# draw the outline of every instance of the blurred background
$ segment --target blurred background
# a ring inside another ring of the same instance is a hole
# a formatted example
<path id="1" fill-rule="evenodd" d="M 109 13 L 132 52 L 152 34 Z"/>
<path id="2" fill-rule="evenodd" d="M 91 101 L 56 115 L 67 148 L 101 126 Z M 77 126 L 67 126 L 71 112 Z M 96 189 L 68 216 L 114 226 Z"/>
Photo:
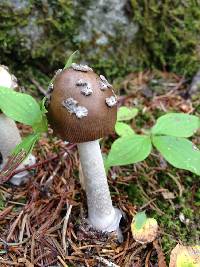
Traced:
<path id="1" fill-rule="evenodd" d="M 108 77 L 111 81 L 123 79 L 126 75 L 132 72 L 155 68 L 164 71 L 169 71 L 190 78 L 195 74 L 199 67 L 200 57 L 200 0 L 101 0 L 97 1 L 92 0 L 0 0 L 0 63 L 9 66 L 14 73 L 25 87 L 35 87 L 30 84 L 31 80 L 37 80 L 45 87 L 48 83 L 49 79 L 57 68 L 61 68 L 71 53 L 76 50 L 80 51 L 77 61 L 88 63 L 95 69 Z"/>

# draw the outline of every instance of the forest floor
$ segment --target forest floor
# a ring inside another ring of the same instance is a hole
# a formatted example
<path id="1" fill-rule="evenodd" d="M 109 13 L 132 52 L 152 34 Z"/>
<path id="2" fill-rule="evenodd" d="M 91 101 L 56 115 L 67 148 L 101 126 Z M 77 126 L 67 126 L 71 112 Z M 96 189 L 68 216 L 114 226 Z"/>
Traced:
<path id="1" fill-rule="evenodd" d="M 26 185 L 17 187 L 6 183 L 0 185 L 0 266 L 25 266 L 29 267 L 36 266 L 52 266 L 98 267 L 102 266 L 119 267 L 151 267 L 156 266 L 163 267 L 163 252 L 168 266 L 170 252 L 178 242 L 187 245 L 200 243 L 200 181 L 199 177 L 187 171 L 176 169 L 170 166 L 157 151 L 153 151 L 148 159 L 140 163 L 119 167 L 112 168 L 109 172 L 108 179 L 114 205 L 120 208 L 124 215 L 121 224 L 124 241 L 120 244 L 114 234 L 103 234 L 92 229 L 86 224 L 87 210 L 85 193 L 81 186 L 79 180 L 79 161 L 76 146 L 71 144 L 67 144 L 53 136 L 50 129 L 49 134 L 43 136 L 32 152 L 37 157 L 37 162 L 31 170 L 32 177 Z M 199 115 L 200 111 L 200 100 L 187 98 L 188 84 L 184 79 L 173 74 L 157 72 L 131 73 L 119 86 L 120 104 L 139 108 L 139 113 L 131 123 L 131 127 L 139 134 L 152 126 L 157 118 L 168 111 L 183 112 Z M 155 242 L 145 245 L 141 245 L 133 240 L 130 228 L 131 221 L 136 211 L 146 210 L 147 214 L 157 219 L 159 226 L 159 236 Z M 108 153 L 111 143 L 118 137 L 114 134 L 102 141 L 102 153 Z M 26 135 L 30 131 L 29 127 L 19 125 L 22 135 Z M 198 132 L 192 139 L 197 146 L 200 144 L 200 135 Z"/>

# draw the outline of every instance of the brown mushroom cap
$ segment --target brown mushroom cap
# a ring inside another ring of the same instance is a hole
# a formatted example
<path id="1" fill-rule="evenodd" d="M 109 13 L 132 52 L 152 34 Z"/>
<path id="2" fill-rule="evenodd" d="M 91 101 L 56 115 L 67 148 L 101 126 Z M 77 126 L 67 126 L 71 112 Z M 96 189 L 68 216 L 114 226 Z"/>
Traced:
<path id="1" fill-rule="evenodd" d="M 48 109 L 48 115 L 49 121 L 55 133 L 59 135 L 64 140 L 74 143 L 78 143 L 96 140 L 113 132 L 117 115 L 117 106 L 110 106 L 106 103 L 106 99 L 115 96 L 109 84 L 107 89 L 101 89 L 102 85 L 102 76 L 101 78 L 91 70 L 85 71 L 76 70 L 72 68 L 68 68 L 57 74 L 53 83 L 53 90 L 52 90 L 50 103 Z M 64 101 L 71 99 L 77 101 L 77 105 L 86 108 L 87 114 L 80 118 L 77 117 L 75 113 L 69 111 L 64 105 Z M 92 90 L 92 94 L 86 95 L 81 92 L 81 87 L 80 85 L 81 81 L 86 81 Z"/>

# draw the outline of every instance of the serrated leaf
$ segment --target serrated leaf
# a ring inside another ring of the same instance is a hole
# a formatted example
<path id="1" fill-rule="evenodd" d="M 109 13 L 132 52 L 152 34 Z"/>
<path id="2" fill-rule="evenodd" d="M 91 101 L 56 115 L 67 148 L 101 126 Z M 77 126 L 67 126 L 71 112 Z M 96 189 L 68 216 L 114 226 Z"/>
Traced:
<path id="1" fill-rule="evenodd" d="M 16 92 L 5 87 L 0 86 L 0 110 L 4 113 L 9 117 L 14 120 L 31 126 L 42 119 L 42 113 L 39 105 L 34 98 L 29 95 L 22 93 Z"/>
<path id="2" fill-rule="evenodd" d="M 138 109 L 134 108 L 120 107 L 117 113 L 117 121 L 125 121 L 133 119 L 137 114 L 138 113 Z"/>
<path id="3" fill-rule="evenodd" d="M 180 137 L 166 136 L 153 136 L 152 139 L 154 145 L 167 161 L 173 166 L 182 169 L 188 170 L 196 174 L 200 175 L 200 152 L 194 144 L 190 141 L 185 138 Z"/>
<path id="4" fill-rule="evenodd" d="M 66 63 L 64 67 L 64 69 L 69 68 L 73 62 L 76 55 L 79 51 L 77 50 L 71 54 Z"/>
<path id="5" fill-rule="evenodd" d="M 132 135 L 135 134 L 133 129 L 127 124 L 122 122 L 117 122 L 115 125 L 115 129 L 116 133 L 120 136 L 128 135 Z"/>
<path id="6" fill-rule="evenodd" d="M 25 151 L 25 155 L 26 154 L 24 159 L 31 153 L 33 148 L 35 144 L 39 139 L 40 138 L 40 134 L 36 133 L 35 133 L 33 134 L 32 134 L 24 138 L 23 139 L 15 148 L 12 153 L 12 155 L 17 155 L 19 152 L 24 151 Z"/>
<path id="7" fill-rule="evenodd" d="M 177 137 L 188 137 L 192 136 L 199 127 L 200 125 L 200 121 L 198 117 L 197 116 L 181 113 L 169 113 L 159 118 L 154 126 L 151 131 L 153 135 L 169 135 Z"/>
<path id="8" fill-rule="evenodd" d="M 114 143 L 113 142 L 110 152 L 106 161 L 106 165 L 107 167 L 114 166 L 125 165 L 134 163 L 139 162 L 143 160 L 150 154 L 151 150 L 151 141 L 149 136 L 141 135 L 129 135 L 118 138 Z"/>
<path id="9" fill-rule="evenodd" d="M 140 230 L 145 224 L 147 220 L 147 217 L 145 211 L 141 212 L 139 212 L 135 215 L 134 220 L 134 226 L 136 230 Z"/>

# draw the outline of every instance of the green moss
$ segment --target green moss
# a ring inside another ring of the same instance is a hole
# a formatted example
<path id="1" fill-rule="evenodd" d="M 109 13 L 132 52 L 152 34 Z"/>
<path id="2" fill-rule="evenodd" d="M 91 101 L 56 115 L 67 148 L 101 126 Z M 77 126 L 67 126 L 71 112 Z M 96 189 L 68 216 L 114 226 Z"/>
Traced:
<path id="1" fill-rule="evenodd" d="M 87 43 L 83 43 L 79 44 L 79 48 L 82 59 L 86 56 L 90 63 L 97 72 L 104 74 L 111 80 L 121 77 L 123 77 L 129 73 L 140 69 L 138 64 L 139 60 L 137 56 L 137 51 L 134 44 L 129 44 L 125 46 L 128 42 L 125 37 L 121 36 L 119 31 L 118 34 L 115 38 L 113 37 L 109 39 L 109 44 L 104 46 L 99 47 L 95 47 L 95 44 Z M 88 47 L 92 50 L 88 52 Z M 94 51 L 93 53 L 90 52 Z"/>
<path id="2" fill-rule="evenodd" d="M 73 37 L 77 29 L 80 22 L 78 10 L 76 13 L 73 7 L 73 2 L 68 0 L 61 0 L 57 1 L 53 0 L 46 2 L 39 0 L 36 1 L 28 0 L 25 5 L 16 10 L 12 7 L 10 2 L 4 1 L 0 3 L 0 7 L 1 11 L 0 16 L 0 45 L 1 63 L 5 64 L 11 67 L 12 71 L 20 78 L 25 86 L 30 84 L 30 73 L 39 82 L 43 80 L 44 75 L 50 76 L 56 69 L 64 64 L 67 57 L 75 48 L 73 41 Z M 47 84 L 45 81 L 45 87 Z"/>
<path id="3" fill-rule="evenodd" d="M 133 8 L 133 19 L 139 26 L 139 31 L 136 37 L 136 44 L 141 60 L 142 67 L 153 67 L 167 69 L 179 73 L 190 76 L 196 72 L 199 67 L 200 59 L 200 54 L 198 50 L 200 30 L 200 3 L 195 0 L 188 0 L 184 1 L 176 0 L 170 0 L 160 1 L 152 0 L 148 1 L 144 0 L 130 0 Z"/>
<path id="4" fill-rule="evenodd" d="M 120 187 L 121 192 L 128 195 L 129 201 L 131 202 L 139 208 L 147 204 L 154 198 L 153 205 L 147 205 L 145 208 L 149 214 L 150 217 L 154 217 L 158 222 L 161 232 L 161 241 L 163 252 L 165 253 L 168 264 L 171 251 L 179 241 L 185 245 L 194 245 L 199 243 L 200 229 L 200 215 L 199 211 L 200 195 L 199 184 L 200 186 L 200 181 L 198 176 L 185 171 L 176 169 L 169 165 L 163 170 L 156 170 L 152 177 L 152 171 L 157 166 L 161 167 L 155 156 L 151 156 L 146 159 L 144 164 L 137 168 L 137 179 L 122 188 Z M 167 190 L 174 194 L 175 198 L 170 200 L 166 199 L 162 196 L 161 190 Z M 130 174 L 133 170 L 131 165 L 127 165 L 124 170 L 123 176 L 126 177 L 130 167 Z M 175 180 L 179 182 L 183 190 L 181 197 L 180 194 L 179 189 Z M 182 223 L 180 219 L 180 214 L 183 214 L 185 219 Z M 121 167 L 121 171 L 123 172 L 123 167 Z M 149 180 L 149 173 L 151 178 Z"/>
<path id="5" fill-rule="evenodd" d="M 98 73 L 104 74 L 111 80 L 124 76 L 130 72 L 141 70 L 145 68 L 154 68 L 165 69 L 189 76 L 193 75 L 199 67 L 200 59 L 200 54 L 198 51 L 198 47 L 200 32 L 200 5 L 196 0 L 177 1 L 168 0 L 162 1 L 131 0 L 132 12 L 129 9 L 129 14 L 135 23 L 139 25 L 139 30 L 132 42 L 128 38 L 118 27 L 117 34 L 109 37 L 108 44 L 102 45 L 97 45 L 96 42 L 98 36 L 94 34 L 91 40 L 85 41 L 81 41 L 76 38 L 80 32 L 80 27 L 83 23 L 82 16 L 91 2 L 91 0 L 77 2 L 78 9 L 72 0 L 53 0 L 49 1 L 35 0 L 22 0 L 23 4 L 21 8 L 12 9 L 10 1 L 2 0 L 0 3 L 0 45 L 1 63 L 9 65 L 14 72 L 26 87 L 30 84 L 29 74 L 33 75 L 40 83 L 46 87 L 47 83 L 43 83 L 45 74 L 48 77 L 52 76 L 54 71 L 64 65 L 65 59 L 74 51 L 79 49 L 80 53 L 79 61 L 86 61 L 94 67 Z M 134 27 L 132 23 L 129 27 Z"/>

